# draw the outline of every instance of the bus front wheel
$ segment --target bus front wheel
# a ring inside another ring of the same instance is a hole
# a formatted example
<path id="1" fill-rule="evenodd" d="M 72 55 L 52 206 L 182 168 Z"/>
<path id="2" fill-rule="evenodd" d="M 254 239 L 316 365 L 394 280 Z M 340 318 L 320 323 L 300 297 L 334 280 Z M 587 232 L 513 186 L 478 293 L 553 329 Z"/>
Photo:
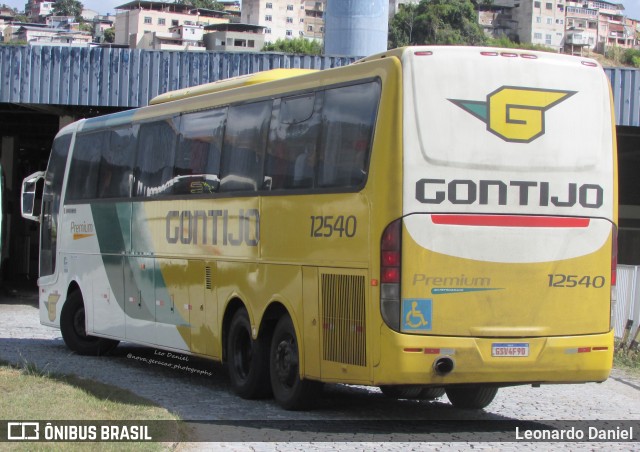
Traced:
<path id="1" fill-rule="evenodd" d="M 482 409 L 486 407 L 492 402 L 498 391 L 498 387 L 494 386 L 472 385 L 463 385 L 459 386 L 450 386 L 445 388 L 446 394 L 453 406 L 457 408 L 468 409 Z"/>
<path id="2" fill-rule="evenodd" d="M 275 400 L 282 408 L 289 410 L 301 410 L 309 407 L 313 400 L 313 396 L 317 394 L 321 388 L 322 384 L 315 381 L 300 379 L 299 356 L 299 351 L 294 326 L 289 316 L 285 315 L 277 322 L 272 338 L 270 354 L 270 371 L 272 387 Z"/>
<path id="3" fill-rule="evenodd" d="M 250 320 L 247 312 L 243 307 L 235 313 L 230 323 L 226 346 L 227 368 L 231 383 L 235 392 L 242 398 L 249 399 L 268 397 L 270 389 L 268 363 L 268 343 L 262 336 L 255 340 L 252 338 Z"/>
<path id="4" fill-rule="evenodd" d="M 106 354 L 117 346 L 119 341 L 87 335 L 86 328 L 85 309 L 82 294 L 78 291 L 74 291 L 68 297 L 61 311 L 60 326 L 62 336 L 65 343 L 71 350 L 81 355 L 89 355 L 98 356 Z"/>

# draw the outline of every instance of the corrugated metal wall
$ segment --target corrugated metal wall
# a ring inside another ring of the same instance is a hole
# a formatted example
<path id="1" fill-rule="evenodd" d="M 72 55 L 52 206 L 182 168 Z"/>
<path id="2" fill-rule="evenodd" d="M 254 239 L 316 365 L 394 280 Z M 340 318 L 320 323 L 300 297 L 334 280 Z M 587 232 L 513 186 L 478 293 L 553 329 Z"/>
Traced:
<path id="1" fill-rule="evenodd" d="M 622 338 L 628 320 L 633 320 L 633 325 L 631 334 L 634 334 L 640 322 L 640 266 L 618 265 L 617 270 L 617 282 L 616 286 L 617 294 L 617 301 L 614 314 L 614 326 L 616 338 Z"/>
<path id="2" fill-rule="evenodd" d="M 87 48 L 44 46 L 0 46 L 0 102 L 15 103 L 126 107 L 146 106 L 149 100 L 157 95 L 168 91 L 275 68 L 299 68 L 322 69 L 346 65 L 356 61 L 354 57 L 307 56 L 264 53 L 185 52 L 98 48 Z M 624 68 L 606 68 L 606 72 L 611 82 L 614 94 L 617 125 L 640 126 L 640 70 Z"/>
<path id="3" fill-rule="evenodd" d="M 614 97 L 616 124 L 624 126 L 640 126 L 640 70 L 628 68 L 607 68 L 605 71 L 610 80 Z"/>
<path id="4" fill-rule="evenodd" d="M 147 105 L 150 99 L 167 91 L 189 87 L 232 77 L 277 68 L 298 68 L 323 69 L 351 64 L 355 58 L 290 55 L 271 53 L 238 53 L 154 51 L 124 49 L 41 46 L 0 46 L 0 102 L 94 106 L 135 107 Z"/>

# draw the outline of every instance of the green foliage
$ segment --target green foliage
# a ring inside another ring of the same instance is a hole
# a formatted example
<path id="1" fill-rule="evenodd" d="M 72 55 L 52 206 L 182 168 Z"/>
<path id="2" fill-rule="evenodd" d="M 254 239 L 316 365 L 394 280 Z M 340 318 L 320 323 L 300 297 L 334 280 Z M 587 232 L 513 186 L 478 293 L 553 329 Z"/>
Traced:
<path id="1" fill-rule="evenodd" d="M 557 50 L 539 44 L 525 43 L 517 43 L 512 41 L 506 36 L 502 36 L 499 38 L 489 38 L 486 44 L 492 47 L 508 48 L 539 51 L 544 51 L 548 52 L 557 53 Z"/>
<path id="2" fill-rule="evenodd" d="M 605 48 L 605 57 L 613 61 L 617 64 L 623 63 L 623 58 L 625 53 L 625 49 L 619 47 L 613 46 L 609 46 Z"/>
<path id="3" fill-rule="evenodd" d="M 640 68 L 640 50 L 634 49 L 626 49 L 622 55 L 621 60 L 622 63 L 628 65 L 638 68 Z"/>
<path id="4" fill-rule="evenodd" d="M 53 11 L 54 15 L 59 16 L 69 16 L 73 17 L 77 20 L 79 20 L 83 10 L 84 6 L 80 1 L 76 0 L 57 0 L 53 6 Z"/>
<path id="5" fill-rule="evenodd" d="M 482 45 L 486 42 L 486 38 L 478 22 L 474 5 L 471 0 L 422 0 L 417 4 L 405 4 L 391 21 L 389 28 L 389 46 L 393 48 L 408 45 L 434 44 L 439 45 Z"/>
<path id="6" fill-rule="evenodd" d="M 0 45 L 9 46 L 22 46 L 27 45 L 27 41 L 21 40 L 15 40 L 13 41 L 4 41 L 0 42 Z"/>
<path id="7" fill-rule="evenodd" d="M 263 47 L 262 51 L 274 51 L 288 53 L 314 55 L 320 55 L 323 50 L 322 46 L 316 41 L 306 39 L 302 37 L 292 39 L 279 39 L 274 43 L 268 44 Z"/>
<path id="8" fill-rule="evenodd" d="M 177 0 L 176 3 L 184 5 L 188 5 L 192 6 L 196 8 L 213 10 L 220 11 L 224 10 L 224 5 L 214 0 Z"/>
<path id="9" fill-rule="evenodd" d="M 113 43 L 115 40 L 115 28 L 109 28 L 104 30 L 104 41 L 108 43 Z"/>
<path id="10" fill-rule="evenodd" d="M 614 356 L 614 366 L 617 368 L 621 368 L 629 370 L 634 370 L 640 372 L 640 352 L 637 347 L 630 348 L 622 347 L 620 343 L 617 341 Z"/>

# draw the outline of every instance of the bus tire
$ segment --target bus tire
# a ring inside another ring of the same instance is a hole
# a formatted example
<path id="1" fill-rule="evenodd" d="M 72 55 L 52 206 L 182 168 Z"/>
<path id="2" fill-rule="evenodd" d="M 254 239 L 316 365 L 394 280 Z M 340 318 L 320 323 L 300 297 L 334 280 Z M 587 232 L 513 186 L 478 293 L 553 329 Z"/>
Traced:
<path id="1" fill-rule="evenodd" d="M 270 388 L 268 361 L 268 343 L 261 335 L 256 341 L 252 338 L 250 321 L 246 309 L 240 308 L 234 315 L 231 321 L 226 342 L 227 370 L 234 392 L 244 399 L 253 399 L 269 397 Z"/>
<path id="2" fill-rule="evenodd" d="M 83 299 L 80 291 L 73 291 L 68 297 L 61 311 L 60 324 L 61 333 L 64 341 L 68 348 L 80 355 L 85 355 L 100 356 L 106 354 L 117 346 L 119 341 L 87 335 L 86 330 L 85 311 Z"/>
<path id="3" fill-rule="evenodd" d="M 310 407 L 315 396 L 321 391 L 322 383 L 300 378 L 299 359 L 299 350 L 294 327 L 291 319 L 287 314 L 279 319 L 272 337 L 270 356 L 270 371 L 273 394 L 276 401 L 281 407 L 287 410 L 301 410 Z"/>
<path id="4" fill-rule="evenodd" d="M 468 409 L 482 409 L 489 405 L 493 400 L 497 393 L 498 387 L 494 386 L 478 385 L 462 385 L 458 386 L 450 386 L 445 388 L 446 394 L 453 406 L 457 408 Z"/>
<path id="5" fill-rule="evenodd" d="M 434 400 L 439 398 L 445 395 L 445 388 L 441 387 L 424 387 L 420 392 L 417 397 L 418 399 L 427 400 Z"/>
<path id="6" fill-rule="evenodd" d="M 383 394 L 387 397 L 397 399 L 414 399 L 418 398 L 424 388 L 420 386 L 408 385 L 384 385 L 379 387 Z"/>

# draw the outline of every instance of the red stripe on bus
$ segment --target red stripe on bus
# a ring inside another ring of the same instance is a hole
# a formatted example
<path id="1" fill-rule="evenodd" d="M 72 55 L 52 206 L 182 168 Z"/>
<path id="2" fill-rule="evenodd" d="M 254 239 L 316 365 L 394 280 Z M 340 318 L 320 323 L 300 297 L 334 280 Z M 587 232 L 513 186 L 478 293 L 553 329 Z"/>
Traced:
<path id="1" fill-rule="evenodd" d="M 528 216 L 510 215 L 430 215 L 434 224 L 445 225 L 480 226 L 522 227 L 539 227 L 562 228 L 584 228 L 588 227 L 590 223 L 590 219 L 586 218 L 561 217 Z"/>

